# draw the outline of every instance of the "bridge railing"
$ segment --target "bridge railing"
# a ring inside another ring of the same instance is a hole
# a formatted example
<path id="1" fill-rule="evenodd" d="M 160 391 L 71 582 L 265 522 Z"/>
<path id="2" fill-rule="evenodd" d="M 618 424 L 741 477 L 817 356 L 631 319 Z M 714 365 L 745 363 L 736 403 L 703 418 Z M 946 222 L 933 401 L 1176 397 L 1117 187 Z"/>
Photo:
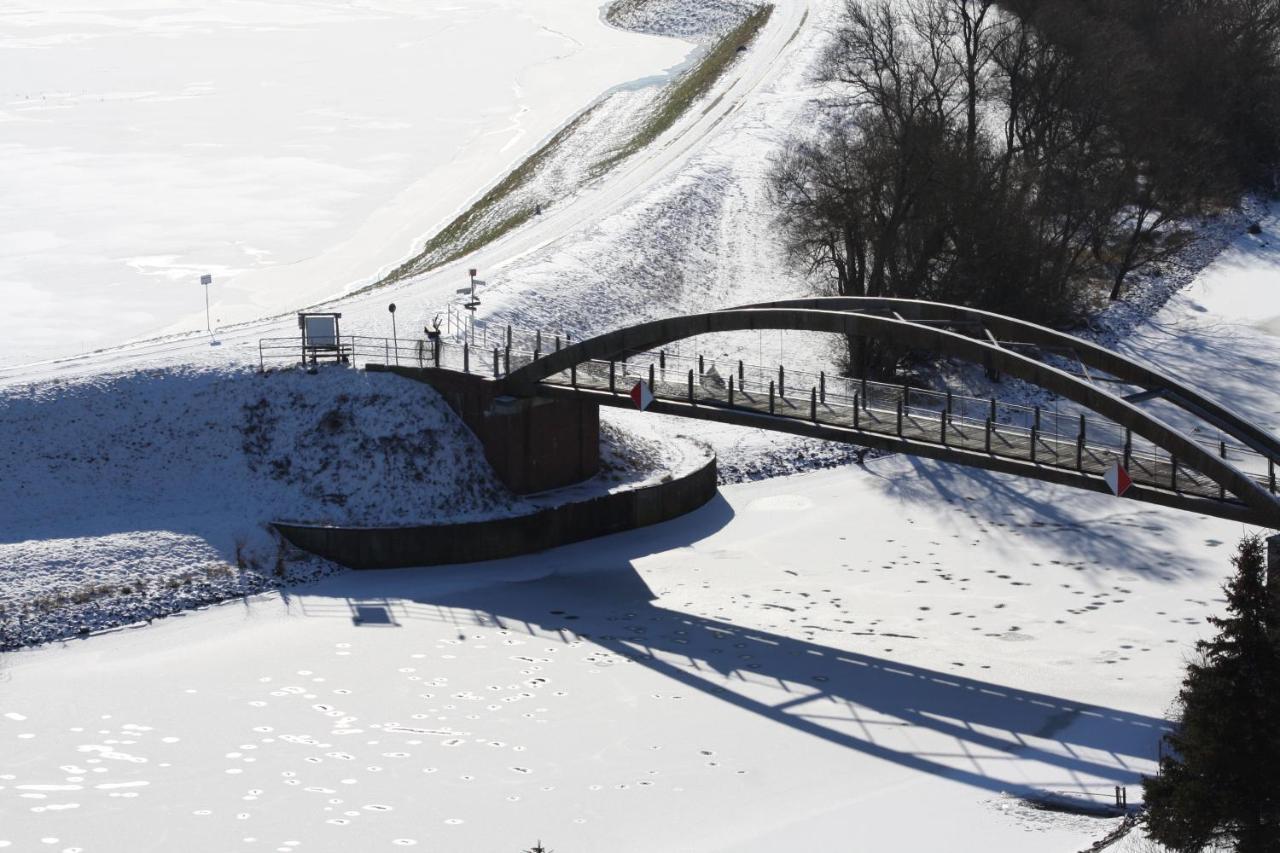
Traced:
<path id="1" fill-rule="evenodd" d="M 1101 474 L 1113 461 L 1121 461 L 1139 481 L 1206 495 L 1220 495 L 1221 488 L 1131 431 L 1092 412 L 1063 411 L 898 384 L 747 364 L 743 361 L 721 362 L 665 350 L 629 354 L 625 360 L 585 362 L 544 380 L 551 385 L 572 385 L 626 395 L 637 380 L 649 381 L 655 395 L 708 405 L 727 406 L 914 439 L 953 443 L 964 448 Z M 394 339 L 346 335 L 320 357 L 355 365 L 375 363 L 415 367 L 434 367 L 499 379 L 555 349 L 554 337 L 548 350 L 521 348 L 505 346 L 505 332 L 502 345 L 478 346 L 446 339 Z M 1197 437 L 1198 441 L 1276 492 L 1274 468 L 1267 458 L 1238 444 Z M 303 362 L 299 337 L 260 340 L 260 368 Z"/>

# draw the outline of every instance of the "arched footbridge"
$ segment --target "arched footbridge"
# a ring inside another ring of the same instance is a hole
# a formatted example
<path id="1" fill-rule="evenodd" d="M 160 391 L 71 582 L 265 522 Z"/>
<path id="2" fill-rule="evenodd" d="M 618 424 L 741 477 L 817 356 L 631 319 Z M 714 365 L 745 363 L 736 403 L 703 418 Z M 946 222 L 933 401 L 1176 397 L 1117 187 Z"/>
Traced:
<path id="1" fill-rule="evenodd" d="M 652 387 L 654 412 L 774 430 L 904 453 L 1096 491 L 1107 491 L 1104 474 L 1118 461 L 1134 480 L 1124 497 L 1273 528 L 1280 528 L 1280 499 L 1276 494 L 1275 467 L 1280 458 L 1280 440 L 1182 380 L 1080 338 L 997 314 L 950 305 L 913 300 L 832 297 L 765 303 L 647 322 L 541 352 L 542 339 L 530 354 L 513 353 L 509 342 L 492 348 L 492 375 L 508 396 L 568 398 L 630 408 L 630 390 L 641 379 Z M 888 383 L 747 367 L 741 362 L 708 366 L 704 360 L 667 351 L 673 344 L 702 335 L 765 329 L 801 330 L 859 336 L 970 363 L 1044 390 L 1061 402 L 1056 410 Z M 463 369 L 488 372 L 489 349 L 470 347 Z"/>

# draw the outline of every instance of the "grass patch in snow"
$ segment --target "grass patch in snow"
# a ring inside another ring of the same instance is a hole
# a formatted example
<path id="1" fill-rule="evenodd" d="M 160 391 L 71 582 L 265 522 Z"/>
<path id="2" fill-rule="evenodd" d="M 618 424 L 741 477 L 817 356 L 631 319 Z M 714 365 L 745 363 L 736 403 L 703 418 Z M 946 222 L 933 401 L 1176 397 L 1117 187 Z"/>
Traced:
<path id="1" fill-rule="evenodd" d="M 363 289 L 368 290 L 457 260 L 500 238 L 529 220 L 536 212 L 534 203 L 522 202 L 513 212 L 501 213 L 503 204 L 530 181 L 539 169 L 571 134 L 585 123 L 594 110 L 594 105 L 579 115 L 493 187 L 473 205 L 428 240 L 419 254 L 402 264 L 378 282 Z"/>
<path id="2" fill-rule="evenodd" d="M 745 48 L 771 17 L 774 7 L 769 3 L 758 8 L 737 26 L 722 37 L 709 49 L 700 62 L 680 77 L 659 101 L 647 119 L 630 141 L 595 166 L 597 174 L 607 171 L 620 162 L 653 142 L 674 125 L 696 100 L 703 95 L 722 77 L 741 49 Z"/>

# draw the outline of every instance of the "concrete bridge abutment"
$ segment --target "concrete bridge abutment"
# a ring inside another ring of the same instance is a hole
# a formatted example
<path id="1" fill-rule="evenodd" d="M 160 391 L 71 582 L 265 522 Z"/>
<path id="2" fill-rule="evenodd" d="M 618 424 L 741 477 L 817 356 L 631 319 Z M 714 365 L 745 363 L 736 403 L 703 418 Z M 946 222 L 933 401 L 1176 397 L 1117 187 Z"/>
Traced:
<path id="1" fill-rule="evenodd" d="M 506 395 L 498 384 L 477 375 L 433 368 L 416 368 L 370 364 L 365 368 L 372 372 L 389 372 L 430 385 L 440 394 L 481 442 L 486 458 L 499 478 L 514 494 L 530 494 L 577 483 L 594 476 L 600 469 L 600 429 L 599 404 L 589 400 L 540 397 L 517 397 Z"/>

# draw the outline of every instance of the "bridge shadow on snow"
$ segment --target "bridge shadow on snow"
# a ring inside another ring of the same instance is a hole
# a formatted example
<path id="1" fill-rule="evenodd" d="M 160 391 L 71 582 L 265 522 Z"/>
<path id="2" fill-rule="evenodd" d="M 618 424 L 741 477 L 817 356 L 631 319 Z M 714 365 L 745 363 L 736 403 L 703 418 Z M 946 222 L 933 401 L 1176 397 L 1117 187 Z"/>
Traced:
<path id="1" fill-rule="evenodd" d="M 409 631 L 424 623 L 453 625 L 463 638 L 470 628 L 506 629 L 564 643 L 579 638 L 745 712 L 844 748 L 990 792 L 1039 797 L 1050 791 L 1109 796 L 1111 784 L 1133 785 L 1141 778 L 1134 765 L 1155 757 L 1164 720 L 906 664 L 661 606 L 632 561 L 656 552 L 684 547 L 724 526 L 734 515 L 726 501 L 719 497 L 702 510 L 663 525 L 551 551 L 535 557 L 440 569 L 351 573 L 300 591 L 292 606 L 308 617 L 347 619 L 356 608 L 374 603 L 388 608 L 392 621 Z M 1035 763 L 1052 779 L 1038 780 L 998 775 L 1014 759 Z"/>

